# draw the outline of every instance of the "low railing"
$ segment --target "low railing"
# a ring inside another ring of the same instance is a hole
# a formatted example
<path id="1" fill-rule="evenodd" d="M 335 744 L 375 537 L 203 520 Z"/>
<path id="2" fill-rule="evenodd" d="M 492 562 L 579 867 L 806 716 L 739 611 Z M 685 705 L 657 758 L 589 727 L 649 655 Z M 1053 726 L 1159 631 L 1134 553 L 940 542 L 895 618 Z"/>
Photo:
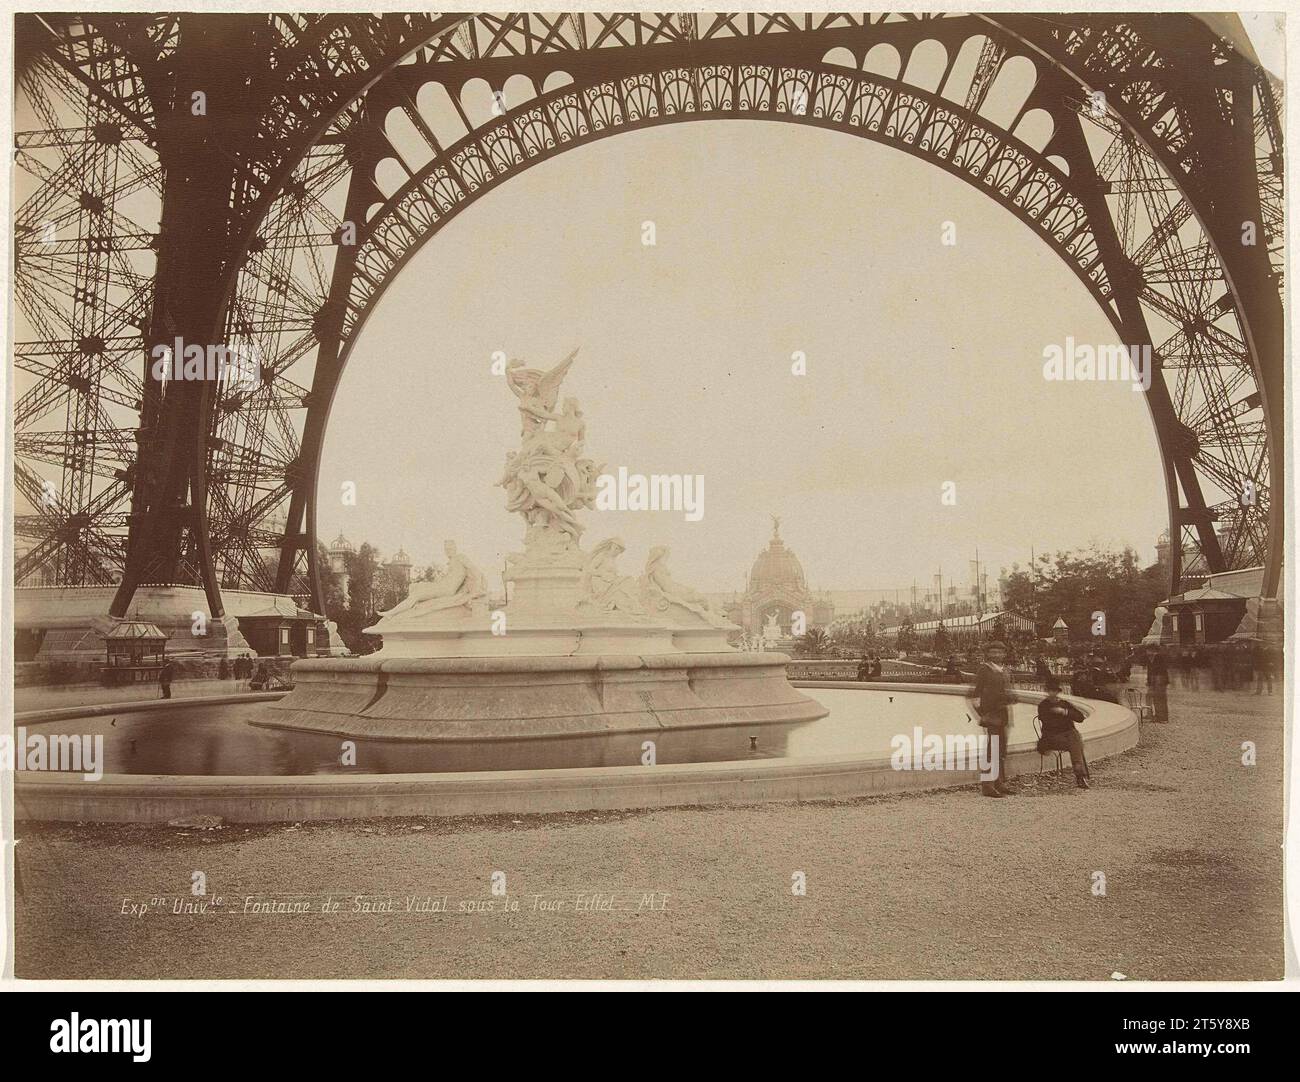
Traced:
<path id="1" fill-rule="evenodd" d="M 944 685 L 974 683 L 975 673 L 969 668 L 960 669 L 955 676 L 944 668 L 894 659 L 881 661 L 881 673 L 874 680 Z M 792 680 L 831 680 L 858 681 L 859 659 L 794 659 L 787 666 L 787 677 Z M 1045 681 L 1030 670 L 1012 670 L 1009 674 L 1012 687 L 1022 692 L 1046 693 Z M 1068 676 L 1058 678 L 1068 687 Z"/>
<path id="2" fill-rule="evenodd" d="M 787 666 L 787 676 L 793 680 L 857 680 L 861 659 L 794 659 Z M 883 681 L 901 681 L 917 683 L 961 683 L 970 680 L 968 675 L 952 677 L 939 668 L 896 660 L 881 660 L 881 673 L 872 679 Z"/>

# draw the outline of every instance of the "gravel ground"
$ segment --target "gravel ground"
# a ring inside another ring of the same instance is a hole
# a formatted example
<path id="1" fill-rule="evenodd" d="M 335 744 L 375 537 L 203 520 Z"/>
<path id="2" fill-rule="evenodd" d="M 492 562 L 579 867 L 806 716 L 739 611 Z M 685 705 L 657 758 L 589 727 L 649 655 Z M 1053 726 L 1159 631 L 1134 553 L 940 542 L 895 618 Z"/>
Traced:
<path id="1" fill-rule="evenodd" d="M 1282 821 L 1282 698 L 1174 689 L 1169 726 L 1145 725 L 1139 749 L 1093 766 L 1094 790 L 1076 791 L 1069 775 L 1024 778 L 1015 799 L 984 800 L 974 788 L 842 802 L 617 813 L 201 828 L 21 824 L 16 975 L 29 978 L 709 978 L 1112 979 L 1279 979 L 1283 974 Z M 175 913 L 197 870 L 206 875 L 208 913 Z M 302 913 L 244 911 L 249 896 L 260 902 L 309 904 Z M 407 897 L 446 899 L 447 912 L 407 912 Z M 1259 764 L 1242 766 L 1242 741 L 1255 742 Z M 506 899 L 491 893 L 493 871 L 505 873 Z M 612 908 L 579 909 L 578 898 L 594 895 Z M 806 894 L 791 890 L 797 872 L 806 878 Z M 394 912 L 364 911 L 389 898 Z M 1097 872 L 1105 873 L 1104 897 L 1094 892 Z"/>

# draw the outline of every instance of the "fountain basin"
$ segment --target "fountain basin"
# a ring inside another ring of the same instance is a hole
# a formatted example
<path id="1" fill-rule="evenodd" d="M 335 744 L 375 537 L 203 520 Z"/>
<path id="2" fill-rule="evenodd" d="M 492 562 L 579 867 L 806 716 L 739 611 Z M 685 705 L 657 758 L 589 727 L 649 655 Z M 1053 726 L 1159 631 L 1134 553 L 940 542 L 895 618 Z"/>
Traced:
<path id="1" fill-rule="evenodd" d="M 41 732 L 106 733 L 107 773 L 97 782 L 69 774 L 20 771 L 15 776 L 16 819 L 39 821 L 164 823 L 183 816 L 212 815 L 243 823 L 407 817 L 542 813 L 838 799 L 966 785 L 978 780 L 976 772 L 898 770 L 890 757 L 891 737 L 921 722 L 929 732 L 966 732 L 964 687 L 820 682 L 809 684 L 832 705 L 829 717 L 801 725 L 758 728 L 758 749 L 750 751 L 749 729 L 678 730 L 663 736 L 658 766 L 635 765 L 640 743 L 624 736 L 468 744 L 444 742 L 423 749 L 408 743 L 361 745 L 357 768 L 340 767 L 336 739 L 248 725 L 254 707 L 173 700 L 171 713 L 152 709 L 130 714 L 139 704 L 119 704 L 55 722 L 21 714 L 15 722 Z M 1089 762 L 1122 753 L 1138 744 L 1139 723 L 1132 711 L 1115 704 L 1071 698 L 1088 716 L 1080 728 Z M 1054 766 L 1036 755 L 1031 717 L 1039 694 L 1018 692 L 1008 765 L 1012 776 Z"/>
<path id="2" fill-rule="evenodd" d="M 673 729 L 808 722 L 826 716 L 826 708 L 788 683 L 785 654 L 724 652 L 709 653 L 625 654 L 435 658 L 398 658 L 306 659 L 293 664 L 294 691 L 264 710 L 255 725 L 352 737 L 415 741 L 519 739 L 639 732 L 653 733 Z"/>

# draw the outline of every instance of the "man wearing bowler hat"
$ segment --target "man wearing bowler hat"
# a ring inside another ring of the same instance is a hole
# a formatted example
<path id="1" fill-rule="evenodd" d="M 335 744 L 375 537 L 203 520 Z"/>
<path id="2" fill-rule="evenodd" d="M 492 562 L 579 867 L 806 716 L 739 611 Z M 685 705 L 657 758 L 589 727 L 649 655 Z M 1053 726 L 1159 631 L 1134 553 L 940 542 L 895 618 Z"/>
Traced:
<path id="1" fill-rule="evenodd" d="M 1002 797 L 1013 795 L 1014 791 L 1008 786 L 1006 766 L 1007 744 L 1010 725 L 1011 692 L 1010 681 L 1005 665 L 1007 650 L 1003 642 L 995 640 L 987 646 L 985 654 L 986 660 L 978 669 L 974 689 L 974 707 L 987 736 L 996 748 L 997 766 L 996 780 L 980 782 L 983 796 Z"/>

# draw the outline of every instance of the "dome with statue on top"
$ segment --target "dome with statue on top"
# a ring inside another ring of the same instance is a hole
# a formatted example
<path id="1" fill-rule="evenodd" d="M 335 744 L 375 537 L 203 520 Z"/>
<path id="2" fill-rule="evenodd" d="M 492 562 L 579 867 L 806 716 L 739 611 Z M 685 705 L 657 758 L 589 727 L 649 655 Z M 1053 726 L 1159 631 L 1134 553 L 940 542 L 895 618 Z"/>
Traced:
<path id="1" fill-rule="evenodd" d="M 786 546 L 780 535 L 781 517 L 772 514 L 772 534 L 767 545 L 754 560 L 744 594 L 725 605 L 727 617 L 742 628 L 751 639 L 772 639 L 774 626 L 780 639 L 797 637 L 810 626 L 827 627 L 833 619 L 834 607 L 828 596 L 809 589 L 803 567 L 794 552 Z"/>
<path id="2" fill-rule="evenodd" d="M 768 545 L 755 559 L 748 579 L 748 591 L 752 593 L 777 589 L 805 591 L 807 587 L 803 567 L 794 552 L 786 546 L 779 534 L 780 520 L 779 516 L 773 516 L 773 533 Z"/>

